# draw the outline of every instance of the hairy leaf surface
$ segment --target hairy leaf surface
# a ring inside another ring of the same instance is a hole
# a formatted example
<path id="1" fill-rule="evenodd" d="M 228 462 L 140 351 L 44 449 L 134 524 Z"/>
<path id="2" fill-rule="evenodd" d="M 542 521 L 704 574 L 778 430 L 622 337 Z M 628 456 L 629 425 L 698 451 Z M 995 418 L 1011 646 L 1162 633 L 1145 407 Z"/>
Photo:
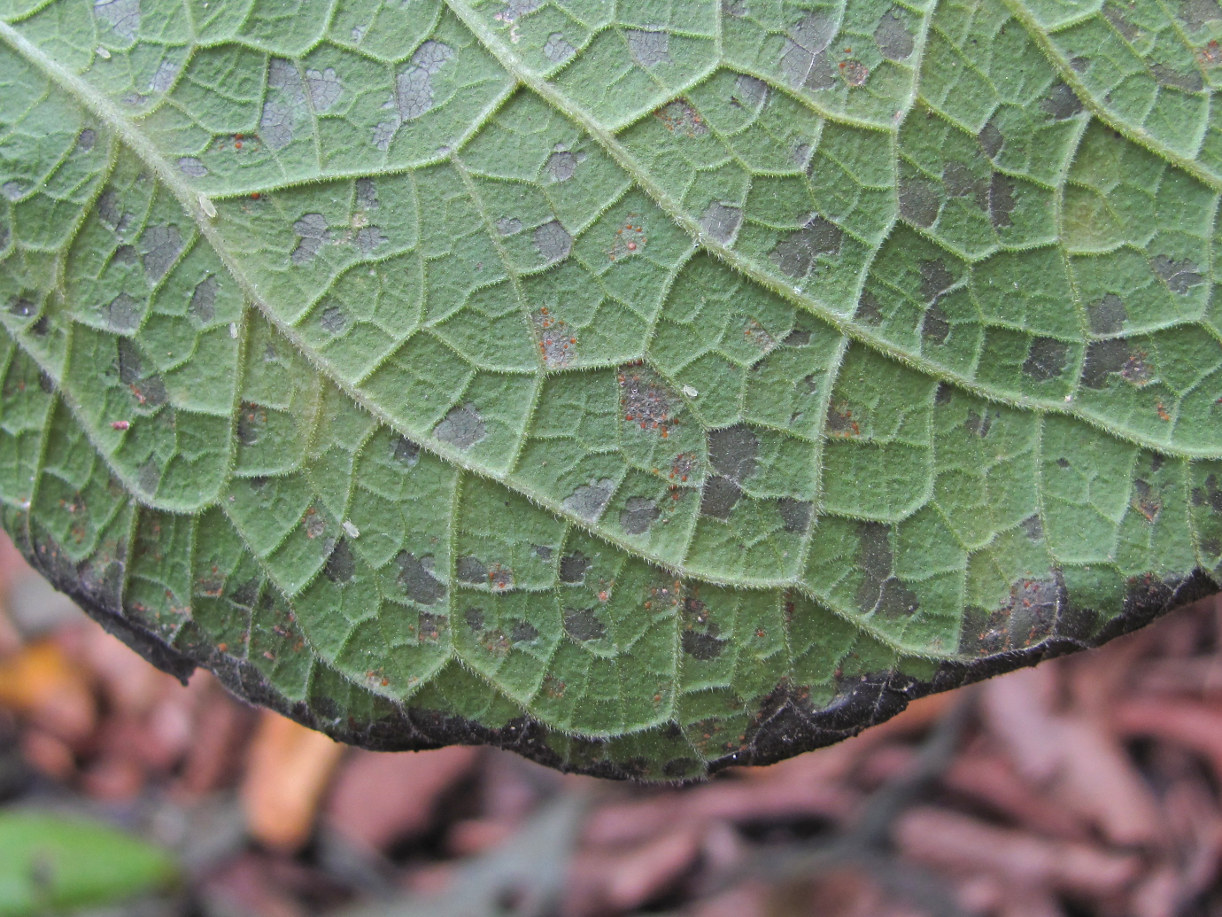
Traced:
<path id="1" fill-rule="evenodd" d="M 488 741 L 564 768 L 612 776 L 688 779 L 734 763 L 767 762 L 837 739 L 898 712 L 910 698 L 1110 638 L 1217 586 L 1222 568 L 1222 298 L 1218 297 L 1222 116 L 1211 104 L 1222 73 L 1222 10 L 1214 0 L 687 2 L 343 0 L 4 0 L 0 7 L 0 481 L 4 525 L 43 573 L 147 657 L 182 676 L 203 664 L 238 692 L 345 740 L 388 749 Z"/>

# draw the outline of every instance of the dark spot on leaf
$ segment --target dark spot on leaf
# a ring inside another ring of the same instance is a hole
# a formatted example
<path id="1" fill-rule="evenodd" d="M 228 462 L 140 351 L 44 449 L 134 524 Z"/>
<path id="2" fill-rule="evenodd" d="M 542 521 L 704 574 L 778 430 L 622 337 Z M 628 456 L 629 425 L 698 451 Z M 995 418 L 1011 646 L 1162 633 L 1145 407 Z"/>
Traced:
<path id="1" fill-rule="evenodd" d="M 347 583 L 353 578 L 355 570 L 355 559 L 347 540 L 342 538 L 337 541 L 324 566 L 324 573 L 329 580 L 334 583 Z"/>
<path id="2" fill-rule="evenodd" d="M 577 515 L 594 522 L 600 516 L 614 489 L 615 483 L 612 479 L 602 479 L 586 485 L 578 486 L 571 495 L 563 501 L 564 508 Z"/>
<path id="3" fill-rule="evenodd" d="M 669 428 L 674 424 L 673 414 L 676 400 L 666 385 L 652 371 L 640 366 L 629 365 L 621 368 L 617 375 L 620 392 L 621 417 L 626 424 L 636 425 L 640 430 L 655 431 L 663 437 L 668 435 Z"/>
<path id="4" fill-rule="evenodd" d="M 708 452 L 710 462 L 719 473 L 740 483 L 754 474 L 757 466 L 756 461 L 759 445 L 759 439 L 749 426 L 741 424 L 712 431 L 708 433 Z"/>
<path id="5" fill-rule="evenodd" d="M 469 555 L 465 555 L 457 558 L 455 573 L 458 580 L 468 583 L 481 584 L 487 581 L 488 567 L 476 557 Z"/>
<path id="6" fill-rule="evenodd" d="M 106 307 L 105 314 L 106 323 L 111 330 L 121 333 L 134 331 L 138 327 L 143 309 L 143 303 L 138 302 L 125 292 L 121 292 Z"/>
<path id="7" fill-rule="evenodd" d="M 995 418 L 999 416 L 997 412 L 985 410 L 982 415 L 974 411 L 969 411 L 963 427 L 971 434 L 981 438 L 987 437 Z"/>
<path id="8" fill-rule="evenodd" d="M 1090 630 L 1095 616 L 1090 612 L 1081 613 L 1082 621 L 1072 623 L 1066 614 L 1068 601 L 1059 574 L 1051 578 L 1022 579 L 1011 586 L 1009 598 L 1003 605 L 990 611 L 976 606 L 966 607 L 958 651 L 969 654 L 990 655 L 1037 646 L 1055 636 L 1062 630 Z"/>
<path id="9" fill-rule="evenodd" d="M 1032 342 L 1022 369 L 1023 373 L 1036 381 L 1045 381 L 1059 377 L 1064 371 L 1069 360 L 1070 348 L 1066 342 L 1046 337 L 1037 337 Z"/>
<path id="10" fill-rule="evenodd" d="M 410 467 L 414 466 L 419 460 L 420 448 L 416 443 L 403 436 L 396 436 L 391 443 L 391 459 L 405 466 Z"/>
<path id="11" fill-rule="evenodd" d="M 812 504 L 808 501 L 804 501 L 789 497 L 778 498 L 777 506 L 784 530 L 791 533 L 801 534 L 806 532 L 809 526 L 812 513 Z"/>
<path id="12" fill-rule="evenodd" d="M 585 575 L 591 564 L 591 560 L 579 552 L 578 552 L 573 554 L 562 556 L 559 567 L 559 578 L 562 583 L 572 584 L 581 583 L 584 579 Z"/>
<path id="13" fill-rule="evenodd" d="M 1054 120 L 1065 120 L 1073 117 L 1083 111 L 1083 106 L 1081 101 L 1067 84 L 1063 82 L 1057 82 L 1050 89 L 1048 94 L 1040 102 L 1040 108 Z"/>
<path id="14" fill-rule="evenodd" d="M 201 323 L 209 323 L 214 317 L 215 311 L 214 307 L 219 284 L 215 276 L 210 275 L 194 287 L 188 311 Z"/>
<path id="15" fill-rule="evenodd" d="M 934 260 L 924 260 L 919 263 L 919 268 L 921 276 L 921 295 L 926 302 L 934 302 L 947 290 L 955 284 L 956 277 L 939 258 Z"/>
<path id="16" fill-rule="evenodd" d="M 692 105 L 686 99 L 677 99 L 654 111 L 654 117 L 658 119 L 668 131 L 680 134 L 689 138 L 694 138 L 708 133 L 708 128 L 703 119 Z"/>
<path id="17" fill-rule="evenodd" d="M 994 160 L 1002 148 L 1004 141 L 1002 134 L 995 124 L 991 120 L 984 125 L 976 137 L 985 155 Z"/>
<path id="18" fill-rule="evenodd" d="M 375 184 L 372 178 L 360 178 L 355 181 L 355 193 L 357 206 L 365 210 L 379 209 L 380 204 Z"/>
<path id="19" fill-rule="evenodd" d="M 433 432 L 434 437 L 465 451 L 484 439 L 486 435 L 485 424 L 473 404 L 469 403 L 451 409 L 444 419 L 438 423 Z"/>
<path id="20" fill-rule="evenodd" d="M 537 628 L 529 622 L 518 620 L 513 623 L 510 634 L 510 639 L 512 643 L 516 644 L 533 642 L 539 637 L 539 632 Z"/>
<path id="21" fill-rule="evenodd" d="M 620 516 L 620 525 L 627 533 L 637 535 L 647 532 L 661 513 L 653 501 L 642 497 L 632 497 L 627 500 Z"/>
<path id="22" fill-rule="evenodd" d="M 1033 514 L 1022 521 L 1021 525 L 1026 536 L 1032 541 L 1040 541 L 1044 535 L 1044 530 L 1042 522 L 1038 515 Z"/>
<path id="23" fill-rule="evenodd" d="M 899 189 L 899 203 L 901 215 L 912 224 L 924 228 L 932 226 L 937 219 L 941 205 L 941 199 L 937 190 L 927 181 L 902 177 Z"/>
<path id="24" fill-rule="evenodd" d="M 76 147 L 79 152 L 88 152 L 92 150 L 96 142 L 97 135 L 95 130 L 91 128 L 85 128 L 80 131 L 77 138 Z"/>
<path id="25" fill-rule="evenodd" d="M 1130 505 L 1139 512 L 1151 525 L 1156 521 L 1162 507 L 1162 503 L 1157 493 L 1151 486 L 1148 481 L 1139 478 L 1134 480 L 1133 497 Z"/>
<path id="26" fill-rule="evenodd" d="M 782 345 L 795 348 L 808 346 L 811 340 L 812 333 L 809 329 L 802 327 L 796 327 L 781 341 Z"/>
<path id="27" fill-rule="evenodd" d="M 99 197 L 96 204 L 96 211 L 103 222 L 109 225 L 117 235 L 123 235 L 129 225 L 130 215 L 121 209 L 117 192 L 112 189 L 107 189 Z"/>
<path id="28" fill-rule="evenodd" d="M 534 245 L 546 264 L 551 264 L 564 259 L 569 255 L 572 244 L 572 237 L 558 221 L 554 220 L 537 227 L 534 233 Z"/>
<path id="29" fill-rule="evenodd" d="M 737 232 L 742 220 L 742 212 L 740 208 L 714 201 L 709 206 L 701 217 L 700 222 L 701 229 L 715 240 L 723 244 L 730 244 Z"/>
<path id="30" fill-rule="evenodd" d="M 1182 0 L 1179 4 L 1180 15 L 1193 31 L 1198 30 L 1210 22 L 1222 20 L 1222 9 L 1216 0 Z"/>
<path id="31" fill-rule="evenodd" d="M 1151 66 L 1151 71 L 1158 83 L 1163 86 L 1182 89 L 1191 92 L 1200 92 L 1204 87 L 1203 75 L 1197 70 L 1179 71 L 1165 64 L 1156 63 Z"/>
<path id="32" fill-rule="evenodd" d="M 1071 464 L 1067 458 L 1061 457 L 1056 460 L 1056 465 L 1060 468 L 1065 469 L 1069 468 Z"/>
<path id="33" fill-rule="evenodd" d="M 936 303 L 927 309 L 922 318 L 921 334 L 924 339 L 936 344 L 944 344 L 950 332 L 951 328 L 948 317 L 940 304 Z"/>
<path id="34" fill-rule="evenodd" d="M 446 585 L 433 576 L 433 557 L 427 556 L 418 559 L 414 553 L 402 551 L 395 558 L 400 570 L 397 581 L 404 590 L 408 598 L 419 603 L 429 605 L 439 602 L 446 594 Z"/>
<path id="35" fill-rule="evenodd" d="M 182 238 L 177 227 L 172 225 L 155 225 L 147 228 L 141 237 L 140 241 L 143 266 L 147 276 L 153 282 L 160 280 L 176 260 L 183 247 Z"/>
<path id="36" fill-rule="evenodd" d="M 793 278 L 805 277 L 810 271 L 818 255 L 837 255 L 840 251 L 844 234 L 840 227 L 820 216 L 814 216 L 802 228 L 777 244 L 768 256 L 781 272 Z"/>
<path id="37" fill-rule="evenodd" d="M 380 246 L 387 243 L 388 239 L 381 231 L 380 227 L 373 225 L 361 227 L 351 239 L 356 248 L 366 255 L 372 254 Z"/>
<path id="38" fill-rule="evenodd" d="M 594 608 L 575 609 L 570 607 L 564 610 L 563 626 L 568 635 L 578 641 L 589 641 L 603 638 L 606 634 L 606 629 L 603 623 L 597 616 Z"/>
<path id="39" fill-rule="evenodd" d="M 1084 386 L 1094 389 L 1106 388 L 1109 374 L 1119 373 L 1123 370 L 1129 359 L 1128 343 L 1124 339 L 1114 338 L 1106 340 L 1090 342 L 1086 351 L 1081 374 L 1081 381 Z"/>
<path id="40" fill-rule="evenodd" d="M 554 553 L 552 547 L 545 545 L 531 545 L 532 549 L 536 555 L 542 560 L 546 561 L 550 559 Z"/>
<path id="41" fill-rule="evenodd" d="M 1109 334 L 1121 331 L 1128 318 L 1125 306 L 1119 296 L 1109 293 L 1100 300 L 1087 306 L 1088 318 L 1092 331 L 1097 334 Z"/>
<path id="42" fill-rule="evenodd" d="M 988 210 L 991 222 L 995 229 L 1000 229 L 1012 225 L 1011 215 L 1015 208 L 1016 204 L 1014 196 L 1015 185 L 1010 177 L 999 172 L 994 172 L 989 185 L 988 198 Z"/>
<path id="43" fill-rule="evenodd" d="M 741 495 L 741 490 L 738 484 L 729 478 L 718 476 L 710 476 L 703 485 L 700 513 L 709 516 L 724 520 L 728 519 L 734 507 Z"/>
<path id="44" fill-rule="evenodd" d="M 859 528 L 860 549 L 859 564 L 863 577 L 856 596 L 858 608 L 865 613 L 879 613 L 889 617 L 908 616 L 920 607 L 916 595 L 898 578 L 893 575 L 893 555 L 887 527 L 878 523 L 862 523 Z"/>
<path id="45" fill-rule="evenodd" d="M 712 625 L 707 633 L 691 630 L 684 630 L 681 636 L 681 646 L 684 653 L 700 661 L 706 661 L 714 659 L 720 655 L 728 641 L 716 635 L 716 626 Z"/>
<path id="46" fill-rule="evenodd" d="M 982 210 L 986 209 L 988 202 L 988 180 L 978 176 L 976 172 L 966 165 L 957 161 L 951 161 L 944 166 L 942 179 L 947 195 L 951 197 L 973 197 L 976 203 Z"/>
<path id="47" fill-rule="evenodd" d="M 266 411 L 258 404 L 248 401 L 243 401 L 239 408 L 236 429 L 236 434 L 240 443 L 247 446 L 252 446 L 258 442 L 267 424 L 267 418 Z"/>
<path id="48" fill-rule="evenodd" d="M 1188 259 L 1175 261 L 1164 255 L 1158 255 L 1153 259 L 1152 264 L 1153 269 L 1166 283 L 1172 292 L 1182 295 L 1186 294 L 1191 288 L 1205 282 L 1197 265 Z"/>
<path id="49" fill-rule="evenodd" d="M 130 338 L 119 338 L 117 344 L 117 364 L 119 379 L 124 385 L 130 385 L 139 381 L 142 376 L 142 357 L 136 344 Z"/>
<path id="50" fill-rule="evenodd" d="M 872 325 L 878 325 L 882 320 L 883 316 L 881 306 L 876 297 L 868 291 L 863 291 L 860 298 L 854 318 L 859 321 Z"/>
<path id="51" fill-rule="evenodd" d="M 36 309 L 35 304 L 30 300 L 24 297 L 18 296 L 10 299 L 8 307 L 10 314 L 19 317 L 26 318 L 34 314 Z"/>
<path id="52" fill-rule="evenodd" d="M 884 58 L 892 60 L 902 60 L 908 58 L 914 49 L 914 39 L 905 26 L 903 20 L 897 16 L 894 9 L 884 15 L 874 32 L 874 40 Z"/>
<path id="53" fill-rule="evenodd" d="M 421 611 L 418 617 L 418 640 L 425 642 L 436 642 L 440 637 L 442 632 L 448 624 L 448 616 L 444 615 Z"/>
<path id="54" fill-rule="evenodd" d="M 344 312 L 337 306 L 333 305 L 326 308 L 322 313 L 319 320 L 320 325 L 323 330 L 331 334 L 338 334 L 342 332 L 347 325 L 347 318 Z"/>
<path id="55" fill-rule="evenodd" d="M 482 631 L 485 626 L 485 616 L 482 608 L 471 606 L 466 609 L 464 615 L 465 622 L 470 629 L 477 632 Z"/>

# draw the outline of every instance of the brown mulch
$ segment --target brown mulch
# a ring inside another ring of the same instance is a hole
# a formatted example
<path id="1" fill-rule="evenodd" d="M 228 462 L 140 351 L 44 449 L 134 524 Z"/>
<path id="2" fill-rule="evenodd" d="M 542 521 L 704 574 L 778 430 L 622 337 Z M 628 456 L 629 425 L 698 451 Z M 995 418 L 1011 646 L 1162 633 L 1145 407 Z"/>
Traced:
<path id="1" fill-rule="evenodd" d="M 1222 914 L 1222 599 L 1210 599 L 1104 648 L 915 703 L 905 714 L 848 742 L 766 768 L 743 769 L 679 790 L 560 776 L 505 752 L 472 748 L 383 755 L 349 748 L 232 700 L 206 672 L 185 687 L 151 668 L 40 584 L 5 540 L 0 546 L 0 807 L 34 802 L 74 807 L 152 836 L 178 853 L 188 879 L 174 895 L 135 905 L 131 913 L 297 917 L 359 907 L 366 916 L 423 900 L 426 913 L 529 913 L 584 917 L 663 912 L 713 917 L 756 914 L 885 917 L 1108 915 L 1143 917 Z M 496 872 L 506 861 L 538 878 L 538 889 Z M 476 889 L 493 889 L 491 904 L 455 904 Z M 545 817 L 569 818 L 575 840 L 538 820 Z"/>

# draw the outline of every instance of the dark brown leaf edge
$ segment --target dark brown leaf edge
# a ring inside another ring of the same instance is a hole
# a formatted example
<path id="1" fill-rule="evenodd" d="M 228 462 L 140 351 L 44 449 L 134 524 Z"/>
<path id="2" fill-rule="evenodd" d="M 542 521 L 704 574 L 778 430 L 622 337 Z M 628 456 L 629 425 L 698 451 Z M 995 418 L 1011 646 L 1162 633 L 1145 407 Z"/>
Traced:
<path id="1" fill-rule="evenodd" d="M 185 682 L 198 666 L 211 671 L 230 692 L 243 701 L 275 711 L 341 742 L 378 751 L 426 750 L 455 744 L 491 746 L 511 751 L 556 770 L 618 780 L 644 780 L 680 783 L 700 780 L 732 766 L 768 764 L 849 738 L 902 712 L 914 700 L 1098 645 L 1140 628 L 1171 611 L 1221 591 L 1220 583 L 1200 567 L 1180 578 L 1137 577 L 1128 581 L 1122 611 L 1101 625 L 1097 610 L 1070 605 L 1063 583 L 1058 583 L 1043 615 L 1024 623 L 1026 645 L 1018 646 L 995 621 L 978 621 L 998 650 L 970 662 L 942 661 L 927 681 L 891 669 L 841 681 L 833 703 L 819 709 L 811 706 L 805 687 L 782 679 L 760 705 L 735 750 L 707 760 L 690 754 L 654 757 L 647 752 L 689 748 L 675 722 L 636 736 L 642 754 L 634 755 L 616 741 L 561 735 L 525 714 L 495 729 L 452 714 L 403 707 L 363 689 L 330 670 L 321 669 L 311 681 L 311 698 L 297 702 L 285 696 L 249 661 L 223 651 L 188 628 L 170 643 L 118 601 L 122 558 L 103 574 L 67 563 L 51 540 L 37 537 L 35 545 L 19 534 L 16 543 L 33 567 L 106 629 L 158 668 Z M 363 702 L 365 715 L 331 716 L 334 711 L 356 707 L 354 700 Z"/>

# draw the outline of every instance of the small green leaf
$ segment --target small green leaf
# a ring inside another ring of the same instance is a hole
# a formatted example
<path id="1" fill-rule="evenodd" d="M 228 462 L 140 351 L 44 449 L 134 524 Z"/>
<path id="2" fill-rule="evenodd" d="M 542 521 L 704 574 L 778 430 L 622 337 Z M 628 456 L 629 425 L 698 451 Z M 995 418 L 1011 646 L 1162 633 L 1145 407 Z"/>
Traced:
<path id="1" fill-rule="evenodd" d="M 106 906 L 134 895 L 164 887 L 174 879 L 178 868 L 164 850 L 99 823 L 34 811 L 11 811 L 0 814 L 0 914 L 4 917 L 58 913 L 71 909 Z"/>
<path id="2" fill-rule="evenodd" d="M 0 4 L 0 496 L 4 526 L 45 575 L 146 656 L 182 677 L 203 664 L 239 693 L 346 740 L 385 749 L 487 741 L 569 770 L 657 779 L 695 777 L 734 763 L 768 762 L 842 737 L 901 710 L 910 698 L 1103 641 L 1217 587 L 1222 574 L 1222 309 L 1216 264 L 1222 130 L 1210 104 L 1222 61 L 1222 10 L 1215 2 L 1061 5 L 1033 0 L 635 3 L 626 8 L 530 0 L 172 4 L 158 0 Z"/>

